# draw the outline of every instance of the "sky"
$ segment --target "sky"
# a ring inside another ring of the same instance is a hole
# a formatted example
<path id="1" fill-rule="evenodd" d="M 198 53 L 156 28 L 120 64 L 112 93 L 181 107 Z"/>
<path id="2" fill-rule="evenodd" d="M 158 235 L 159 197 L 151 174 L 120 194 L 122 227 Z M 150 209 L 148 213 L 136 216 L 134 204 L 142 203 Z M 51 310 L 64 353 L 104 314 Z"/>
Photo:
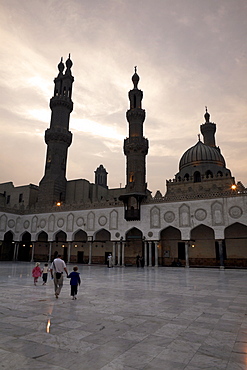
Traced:
<path id="1" fill-rule="evenodd" d="M 211 121 L 217 124 L 216 141 L 234 178 L 247 186 L 247 42 L 247 0 L 43 0 L 0 0 L 0 54 L 1 58 L 0 81 L 1 96 L 0 103 L 0 145 L 1 149 L 0 172 L 0 183 L 11 181 L 17 186 L 32 184 L 38 185 L 43 175 L 47 147 L 44 141 L 44 132 L 50 125 L 49 99 L 53 96 L 54 80 L 58 73 L 57 66 L 62 56 L 66 61 L 70 52 L 73 63 L 72 73 L 75 78 L 72 97 L 74 109 L 70 117 L 70 130 L 73 134 L 73 140 L 68 152 L 67 180 L 82 178 L 94 183 L 94 171 L 101 164 L 107 169 L 109 188 L 125 187 L 126 182 L 126 159 L 123 153 L 123 141 L 128 135 L 126 112 L 129 108 L 128 92 L 133 88 L 132 77 L 135 65 L 140 79 L 138 87 L 143 91 L 142 107 L 146 112 L 144 135 L 149 141 L 149 152 L 147 158 L 147 183 L 154 196 L 158 189 L 165 195 L 167 179 L 172 179 L 179 169 L 179 160 L 185 151 L 196 144 L 201 125 L 204 121 L 205 105 L 211 115 Z"/>

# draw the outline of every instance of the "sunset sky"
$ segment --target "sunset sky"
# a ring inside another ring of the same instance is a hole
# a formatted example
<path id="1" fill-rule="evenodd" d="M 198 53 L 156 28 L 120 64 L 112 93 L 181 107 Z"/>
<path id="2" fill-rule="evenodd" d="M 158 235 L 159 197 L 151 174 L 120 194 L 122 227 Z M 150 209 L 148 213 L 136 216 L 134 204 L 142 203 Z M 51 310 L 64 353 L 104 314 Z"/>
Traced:
<path id="1" fill-rule="evenodd" d="M 123 139 L 128 136 L 128 127 L 125 115 L 129 108 L 128 91 L 134 87 L 131 80 L 135 65 L 140 78 L 139 87 L 143 92 L 143 107 L 146 111 L 144 134 L 149 141 L 149 154 L 147 158 L 147 177 L 148 187 L 154 194 L 158 189 L 164 195 L 166 180 L 177 174 L 179 161 L 183 153 L 197 142 L 200 126 L 204 121 L 205 105 L 211 115 L 211 121 L 217 124 L 216 141 L 234 178 L 247 186 L 247 0 L 54 0 L 0 0 L 0 18 L 1 58 L 0 81 L 1 94 L 0 105 L 1 116 L 0 131 L 1 158 L 0 165 L 0 182 L 12 181 L 16 186 L 32 183 L 37 185 L 43 176 L 46 151 L 44 133 L 50 124 L 50 114 L 49 101 L 53 94 L 54 80 L 58 73 L 57 66 L 62 56 L 66 60 L 70 52 L 73 63 L 72 72 L 75 78 L 73 93 L 74 110 L 71 115 L 70 128 L 73 134 L 73 140 L 69 152 L 67 166 L 67 180 L 84 178 L 94 183 L 94 171 L 102 163 L 108 173 L 108 184 L 110 188 L 125 186 L 125 157 L 123 153 Z"/>

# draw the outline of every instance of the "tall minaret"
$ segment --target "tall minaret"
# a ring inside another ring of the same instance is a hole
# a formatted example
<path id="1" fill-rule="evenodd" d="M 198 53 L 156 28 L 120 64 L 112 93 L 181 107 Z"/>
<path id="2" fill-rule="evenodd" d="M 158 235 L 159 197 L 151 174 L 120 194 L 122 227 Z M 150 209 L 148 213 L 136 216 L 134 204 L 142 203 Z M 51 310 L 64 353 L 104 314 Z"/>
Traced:
<path id="1" fill-rule="evenodd" d="M 205 123 L 200 125 L 201 132 L 203 136 L 204 140 L 204 144 L 205 144 L 212 147 L 216 147 L 215 143 L 215 139 L 216 125 L 215 123 L 210 122 L 210 115 L 207 110 L 207 107 L 205 107 L 206 109 L 205 116 L 204 114 L 205 122 Z"/>
<path id="2" fill-rule="evenodd" d="M 143 92 L 138 89 L 139 76 L 138 75 L 135 68 L 135 72 L 132 77 L 132 81 L 134 85 L 133 89 L 129 91 L 130 108 L 126 114 L 127 120 L 129 124 L 129 137 L 124 140 L 124 152 L 127 161 L 126 168 L 126 194 L 119 198 L 124 201 L 126 211 L 125 214 L 127 220 L 135 220 L 140 219 L 140 205 L 142 200 L 146 195 L 147 184 L 146 183 L 146 156 L 148 152 L 148 140 L 143 135 L 143 125 L 145 118 L 145 110 L 142 109 L 142 104 Z"/>
<path id="3" fill-rule="evenodd" d="M 66 69 L 64 74 L 63 72 L 65 67 L 62 58 L 58 66 L 59 74 L 54 80 L 54 96 L 50 99 L 51 117 L 50 127 L 45 132 L 45 141 L 47 145 L 47 151 L 44 176 L 39 184 L 39 196 L 38 201 L 40 205 L 51 205 L 65 200 L 66 188 L 66 168 L 68 147 L 71 145 L 72 139 L 72 134 L 69 130 L 69 124 L 70 114 L 73 110 L 72 93 L 72 86 L 74 79 L 71 73 L 72 62 L 69 54 L 69 57 L 66 62 Z"/>

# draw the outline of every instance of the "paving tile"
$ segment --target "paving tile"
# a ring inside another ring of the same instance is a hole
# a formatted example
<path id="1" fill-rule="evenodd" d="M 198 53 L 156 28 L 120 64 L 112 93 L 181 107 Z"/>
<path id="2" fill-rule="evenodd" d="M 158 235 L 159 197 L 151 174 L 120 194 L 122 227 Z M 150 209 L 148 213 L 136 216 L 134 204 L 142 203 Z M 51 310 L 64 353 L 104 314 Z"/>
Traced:
<path id="1" fill-rule="evenodd" d="M 91 266 L 79 265 L 82 281 L 77 300 L 71 301 L 69 281 L 65 280 L 61 294 L 57 300 L 54 295 L 53 281 L 49 279 L 46 286 L 42 286 L 42 281 L 35 287 L 31 275 L 33 264 L 23 262 L 0 262 L 0 369 L 23 370 L 47 369 L 52 370 L 143 370 L 160 369 L 171 370 L 182 369 L 191 370 L 210 369 L 242 370 L 247 368 L 247 293 L 246 288 L 247 270 L 190 269 L 156 268 L 115 268 L 110 270 L 103 266 Z M 51 325 L 47 331 L 47 323 Z"/>

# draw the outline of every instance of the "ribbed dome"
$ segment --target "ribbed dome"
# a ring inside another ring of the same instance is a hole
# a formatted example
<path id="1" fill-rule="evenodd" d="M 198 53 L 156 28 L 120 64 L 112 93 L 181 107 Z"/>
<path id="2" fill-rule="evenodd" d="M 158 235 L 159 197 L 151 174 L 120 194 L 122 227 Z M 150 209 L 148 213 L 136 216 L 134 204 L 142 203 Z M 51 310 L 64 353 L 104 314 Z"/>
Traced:
<path id="1" fill-rule="evenodd" d="M 221 167 L 225 167 L 225 161 L 219 150 L 210 146 L 204 144 L 200 141 L 198 141 L 197 144 L 187 150 L 183 155 L 180 160 L 179 166 L 179 170 L 183 169 L 184 167 L 197 165 L 202 164 L 213 164 L 217 165 Z"/>

